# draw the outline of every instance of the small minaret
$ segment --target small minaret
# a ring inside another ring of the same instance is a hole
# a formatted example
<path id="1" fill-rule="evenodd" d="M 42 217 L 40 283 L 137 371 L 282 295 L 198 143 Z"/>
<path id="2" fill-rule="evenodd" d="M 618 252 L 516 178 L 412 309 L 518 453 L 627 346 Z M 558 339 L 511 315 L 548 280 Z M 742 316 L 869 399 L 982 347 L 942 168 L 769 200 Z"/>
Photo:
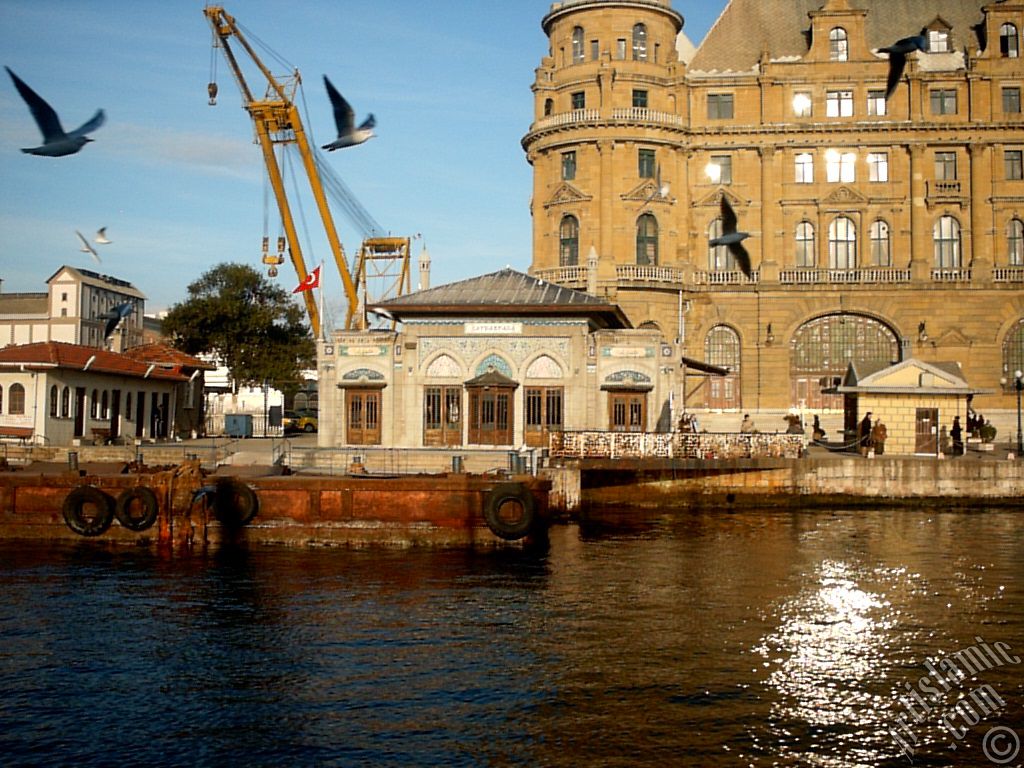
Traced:
<path id="1" fill-rule="evenodd" d="M 430 286 L 430 273 L 431 263 L 429 254 L 424 243 L 423 248 L 419 257 L 418 263 L 419 269 L 419 282 L 417 290 L 427 290 Z"/>

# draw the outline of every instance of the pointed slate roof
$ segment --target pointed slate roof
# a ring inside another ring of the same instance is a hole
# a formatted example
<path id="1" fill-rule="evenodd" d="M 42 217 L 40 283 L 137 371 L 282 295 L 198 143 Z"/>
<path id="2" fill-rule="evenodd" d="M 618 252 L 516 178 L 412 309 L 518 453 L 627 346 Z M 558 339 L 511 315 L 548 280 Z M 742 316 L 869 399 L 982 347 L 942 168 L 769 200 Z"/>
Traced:
<path id="1" fill-rule="evenodd" d="M 95 372 L 137 378 L 144 378 L 177 381 L 186 381 L 187 377 L 175 371 L 164 369 L 153 363 L 144 363 L 121 354 L 97 348 L 53 341 L 9 346 L 0 349 L 0 371 L 24 368 L 32 370 L 61 369 Z"/>
<path id="2" fill-rule="evenodd" d="M 586 318 L 597 328 L 631 328 L 631 324 L 619 307 L 587 293 L 554 284 L 508 268 L 496 272 L 420 291 L 383 302 L 371 309 L 384 309 L 397 319 L 428 316 L 467 317 L 484 317 L 507 316 L 515 318 L 572 316 Z"/>
<path id="3" fill-rule="evenodd" d="M 810 14 L 826 5 L 826 0 L 730 0 L 689 63 L 689 71 L 748 73 L 755 69 L 764 51 L 772 59 L 803 57 L 809 49 Z M 961 50 L 964 45 L 970 45 L 972 50 L 982 47 L 976 27 L 983 19 L 982 7 L 989 4 L 991 0 L 848 0 L 849 8 L 867 10 L 865 33 L 868 47 L 873 50 L 891 44 L 900 38 L 914 34 L 940 16 L 951 26 L 951 50 Z"/>

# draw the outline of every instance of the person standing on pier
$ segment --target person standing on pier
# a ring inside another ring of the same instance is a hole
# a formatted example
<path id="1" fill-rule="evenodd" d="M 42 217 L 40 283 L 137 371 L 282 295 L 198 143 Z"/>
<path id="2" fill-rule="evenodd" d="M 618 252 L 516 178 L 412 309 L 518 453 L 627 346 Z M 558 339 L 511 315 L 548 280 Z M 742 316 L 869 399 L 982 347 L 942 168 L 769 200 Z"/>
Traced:
<path id="1" fill-rule="evenodd" d="M 964 455 L 964 445 L 962 437 L 962 430 L 959 419 L 959 416 L 955 416 L 950 431 L 950 435 L 952 439 L 952 454 L 955 456 Z"/>
<path id="2" fill-rule="evenodd" d="M 881 456 L 884 452 L 884 444 L 887 438 L 887 429 L 880 417 L 875 423 L 871 431 L 871 443 L 875 449 L 875 454 Z"/>
<path id="3" fill-rule="evenodd" d="M 872 424 L 871 420 L 872 412 L 867 412 L 864 418 L 860 423 L 858 429 L 858 439 L 859 449 L 862 455 L 866 455 L 871 446 L 871 436 Z"/>

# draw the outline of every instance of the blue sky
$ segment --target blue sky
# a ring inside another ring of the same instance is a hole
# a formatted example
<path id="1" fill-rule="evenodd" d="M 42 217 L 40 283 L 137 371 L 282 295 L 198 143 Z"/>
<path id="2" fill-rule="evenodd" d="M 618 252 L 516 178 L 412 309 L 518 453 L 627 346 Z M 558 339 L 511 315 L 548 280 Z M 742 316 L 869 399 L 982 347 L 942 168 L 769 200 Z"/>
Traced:
<path id="1" fill-rule="evenodd" d="M 179 0 L 0 0 L 1 60 L 52 105 L 69 131 L 103 107 L 108 119 L 79 154 L 57 159 L 29 156 L 18 149 L 37 145 L 41 135 L 5 72 L 0 74 L 0 273 L 3 292 L 43 291 L 45 280 L 65 263 L 128 279 L 148 296 L 147 313 L 185 299 L 187 285 L 218 262 L 242 262 L 258 267 L 263 233 L 276 240 L 281 225 L 241 96 L 220 51 L 213 52 L 202 2 Z M 363 0 L 304 0 L 288 4 L 273 0 L 226 0 L 223 7 L 285 63 L 260 52 L 276 76 L 298 67 L 305 84 L 297 99 L 308 131 L 318 146 L 334 138 L 334 123 L 321 79 L 325 73 L 354 106 L 358 120 L 374 112 L 378 136 L 362 146 L 327 154 L 328 163 L 377 222 L 391 235 L 423 235 L 413 246 L 414 259 L 425 243 L 431 256 L 433 285 L 512 266 L 525 271 L 530 262 L 532 173 L 519 143 L 532 121 L 531 81 L 548 44 L 539 23 L 551 4 L 543 0 Z M 691 40 L 699 44 L 727 0 L 674 0 Z M 330 256 L 311 198 L 300 196 L 304 254 L 309 267 Z M 338 206 L 332 207 L 339 235 L 350 259 L 363 237 Z M 112 244 L 99 247 L 102 265 L 79 251 L 75 229 L 90 237 L 103 225 Z M 324 269 L 329 313 L 336 315 L 341 303 L 340 279 L 332 264 Z M 216 62 L 218 106 L 206 104 L 212 60 Z M 298 282 L 288 262 L 277 280 L 290 290 Z M 262 94 L 262 81 L 246 66 L 247 79 Z"/>

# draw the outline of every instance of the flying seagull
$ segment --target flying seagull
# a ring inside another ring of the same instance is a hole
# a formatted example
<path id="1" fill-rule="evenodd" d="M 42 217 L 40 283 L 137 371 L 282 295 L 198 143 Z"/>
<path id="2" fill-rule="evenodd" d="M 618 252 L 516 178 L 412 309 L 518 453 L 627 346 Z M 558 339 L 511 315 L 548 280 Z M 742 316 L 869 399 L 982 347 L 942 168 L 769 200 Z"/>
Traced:
<path id="1" fill-rule="evenodd" d="M 322 148 L 331 151 L 361 144 L 374 136 L 373 129 L 376 123 L 373 114 L 369 115 L 365 121 L 356 128 L 354 110 L 336 89 L 325 75 L 324 80 L 325 86 L 333 108 L 338 135 L 335 140 L 323 146 Z"/>
<path id="2" fill-rule="evenodd" d="M 19 93 L 28 106 L 43 136 L 43 144 L 33 148 L 22 148 L 22 152 L 41 156 L 58 157 L 76 153 L 88 142 L 93 141 L 85 135 L 100 127 L 105 119 L 105 112 L 101 109 L 87 122 L 70 133 L 65 133 L 62 127 L 58 116 L 51 106 L 9 69 L 5 67 Z"/>
<path id="3" fill-rule="evenodd" d="M 927 29 L 923 28 L 918 35 L 904 38 L 899 40 L 891 46 L 880 48 L 879 51 L 889 54 L 889 69 L 885 99 L 889 99 L 895 90 L 903 73 L 906 63 L 906 58 L 908 54 L 915 51 L 928 51 Z"/>
<path id="4" fill-rule="evenodd" d="M 737 231 L 737 217 L 724 194 L 721 199 L 722 235 L 709 241 L 710 246 L 717 246 L 722 245 L 726 246 L 747 278 L 752 280 L 753 274 L 751 268 L 750 256 L 742 244 L 743 240 L 750 236 L 748 232 Z"/>
<path id="5" fill-rule="evenodd" d="M 81 242 L 81 246 L 80 251 L 84 253 L 89 253 L 97 263 L 102 262 L 97 252 L 82 234 L 76 230 L 76 234 Z"/>
<path id="6" fill-rule="evenodd" d="M 120 322 L 129 315 L 130 315 L 134 308 L 133 302 L 124 302 L 115 306 L 108 312 L 99 316 L 107 320 L 104 331 L 104 341 L 110 337 Z"/>
<path id="7" fill-rule="evenodd" d="M 109 244 L 113 242 L 106 237 L 106 227 L 101 227 L 97 232 L 94 241 L 98 244 Z"/>

